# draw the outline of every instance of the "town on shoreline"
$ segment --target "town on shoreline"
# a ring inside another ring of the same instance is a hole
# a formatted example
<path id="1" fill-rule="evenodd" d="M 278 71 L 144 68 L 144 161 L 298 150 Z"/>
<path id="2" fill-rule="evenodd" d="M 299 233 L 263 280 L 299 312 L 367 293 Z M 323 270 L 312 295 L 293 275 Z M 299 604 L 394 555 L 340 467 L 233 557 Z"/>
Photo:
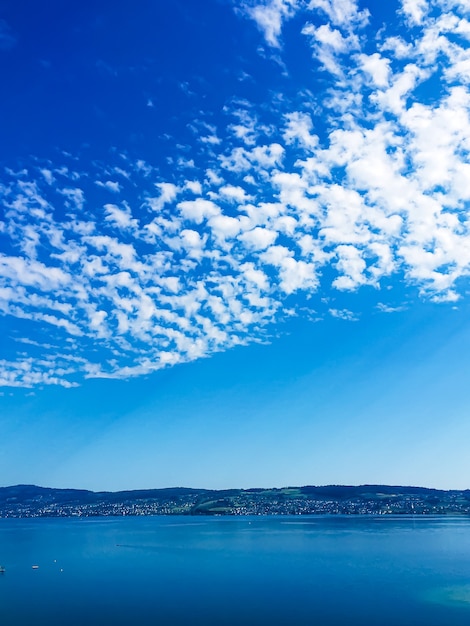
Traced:
<path id="1" fill-rule="evenodd" d="M 442 490 L 414 487 L 375 485 L 347 486 L 309 486 L 265 489 L 261 488 L 217 490 L 182 488 L 174 488 L 109 492 L 95 492 L 86 490 L 45 488 L 32 485 L 19 485 L 0 488 L 0 518 L 71 517 L 168 515 L 380 515 L 470 515 L 470 490 Z"/>

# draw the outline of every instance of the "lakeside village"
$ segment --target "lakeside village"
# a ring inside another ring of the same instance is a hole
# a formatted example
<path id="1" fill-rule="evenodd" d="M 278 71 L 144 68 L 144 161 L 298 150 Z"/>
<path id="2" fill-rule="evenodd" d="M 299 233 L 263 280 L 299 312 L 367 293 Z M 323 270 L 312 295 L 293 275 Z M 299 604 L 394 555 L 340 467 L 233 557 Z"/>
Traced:
<path id="1" fill-rule="evenodd" d="M 37 487 L 18 486 L 0 489 L 0 518 L 71 517 L 170 515 L 378 515 L 470 515 L 470 491 L 444 491 L 419 488 L 369 486 L 357 487 L 309 487 L 278 489 L 262 489 L 215 491 L 186 489 L 167 489 L 116 493 L 106 492 L 99 493 L 76 490 L 45 489 Z"/>

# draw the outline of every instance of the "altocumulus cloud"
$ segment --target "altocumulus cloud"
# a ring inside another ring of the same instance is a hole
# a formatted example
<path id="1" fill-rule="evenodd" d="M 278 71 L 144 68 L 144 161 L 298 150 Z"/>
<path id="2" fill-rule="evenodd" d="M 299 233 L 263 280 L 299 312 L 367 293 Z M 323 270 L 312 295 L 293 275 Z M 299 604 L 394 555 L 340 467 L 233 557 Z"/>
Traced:
<path id="1" fill-rule="evenodd" d="M 279 93 L 261 107 L 246 100 L 234 100 L 224 107 L 225 123 L 216 126 L 203 116 L 194 122 L 196 150 L 174 155 L 172 179 L 141 159 L 115 153 L 107 163 L 76 167 L 74 158 L 5 170 L 0 187 L 2 202 L 0 272 L 0 309 L 3 316 L 16 320 L 15 355 L 0 362 L 0 383 L 7 386 L 76 385 L 85 377 L 128 378 L 263 338 L 264 328 L 297 310 L 302 315 L 300 293 L 319 304 L 323 296 L 336 292 L 354 292 L 367 285 L 378 289 L 387 281 L 402 280 L 425 298 L 452 302 L 458 300 L 470 270 L 469 204 L 470 198 L 470 52 L 469 0 L 402 0 L 393 24 L 374 26 L 373 14 L 352 0 L 236 2 L 236 12 L 258 25 L 268 48 L 283 56 L 283 28 L 296 28 L 305 45 L 316 82 L 314 95 L 307 87 L 295 101 Z M 330 308 L 329 314 L 350 320 L 355 314 Z M 96 189 L 107 197 L 97 205 Z"/>

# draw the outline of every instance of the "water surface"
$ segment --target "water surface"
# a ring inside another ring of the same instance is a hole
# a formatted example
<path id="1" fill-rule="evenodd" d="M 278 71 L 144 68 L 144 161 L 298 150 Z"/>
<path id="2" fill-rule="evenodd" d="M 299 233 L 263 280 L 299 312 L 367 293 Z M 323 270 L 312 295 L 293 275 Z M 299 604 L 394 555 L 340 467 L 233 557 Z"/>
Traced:
<path id="1" fill-rule="evenodd" d="M 171 625 L 187 624 L 230 625 L 407 626 L 468 626 L 470 622 L 470 519 L 465 518 L 297 517 L 148 517 L 124 518 L 0 520 L 0 562 L 7 570 L 0 577 L 0 621 L 2 626 L 41 625 Z"/>

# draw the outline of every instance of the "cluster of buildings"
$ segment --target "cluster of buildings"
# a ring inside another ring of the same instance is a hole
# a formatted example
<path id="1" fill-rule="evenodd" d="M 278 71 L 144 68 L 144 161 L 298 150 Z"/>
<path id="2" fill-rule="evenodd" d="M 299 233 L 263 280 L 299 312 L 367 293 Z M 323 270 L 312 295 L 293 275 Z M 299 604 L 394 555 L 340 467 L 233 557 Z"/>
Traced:
<path id="1" fill-rule="evenodd" d="M 299 494 L 291 495 L 274 490 L 260 491 L 239 491 L 229 494 L 219 493 L 206 494 L 195 493 L 178 495 L 170 498 L 156 498 L 128 497 L 121 499 L 86 502 L 61 502 L 38 498 L 25 502 L 15 500 L 0 503 L 0 517 L 19 517 L 23 518 L 40 517 L 78 517 L 168 515 L 388 515 L 470 515 L 470 499 L 462 492 L 439 492 L 439 495 L 431 494 L 408 494 L 404 493 L 390 494 L 357 495 L 347 498 L 337 498 Z"/>
<path id="2" fill-rule="evenodd" d="M 424 497 L 405 495 L 365 498 L 360 497 L 351 499 L 330 499 L 301 497 L 287 498 L 274 498 L 257 494 L 251 495 L 244 492 L 242 495 L 223 499 L 216 501 L 199 503 L 195 508 L 194 514 L 268 515 L 385 515 L 390 514 L 403 515 L 470 515 L 470 501 L 451 494 L 441 498 Z"/>
<path id="3" fill-rule="evenodd" d="M 44 503 L 38 502 L 20 503 L 12 503 L 0 506 L 0 518 L 16 518 L 53 517 L 87 517 L 110 516 L 129 516 L 190 514 L 195 502 L 195 497 L 183 496 L 176 499 L 163 501 L 159 500 L 147 500 L 85 503 L 68 503 L 52 502 Z"/>

